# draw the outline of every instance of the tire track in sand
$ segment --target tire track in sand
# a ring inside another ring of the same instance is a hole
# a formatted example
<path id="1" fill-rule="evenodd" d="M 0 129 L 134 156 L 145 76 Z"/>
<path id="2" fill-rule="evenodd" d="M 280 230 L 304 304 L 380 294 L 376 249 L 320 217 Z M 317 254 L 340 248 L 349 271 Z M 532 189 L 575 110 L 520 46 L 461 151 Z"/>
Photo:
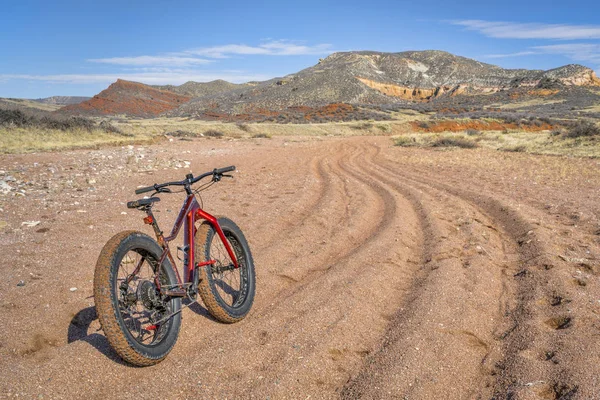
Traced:
<path id="1" fill-rule="evenodd" d="M 127 387 L 127 397 L 135 398 L 152 386 L 152 394 L 164 397 L 210 397 L 217 392 L 219 397 L 240 398 L 257 397 L 292 398 L 309 394 L 315 398 L 336 398 L 336 391 L 361 364 L 363 358 L 379 339 L 403 294 L 403 289 L 409 286 L 420 259 L 420 223 L 409 203 L 386 185 L 363 173 L 360 163 L 360 148 L 345 144 L 340 150 L 340 156 L 325 166 L 324 172 L 331 175 L 331 194 L 323 203 L 323 208 L 330 210 L 333 223 L 321 232 L 331 237 L 330 248 L 322 252 L 325 256 L 314 256 L 315 263 L 307 264 L 298 258 L 296 268 L 307 273 L 281 290 L 281 279 L 272 274 L 265 274 L 259 284 L 259 293 L 279 295 L 258 302 L 256 311 L 243 321 L 234 325 L 222 325 L 186 312 L 181 336 L 172 354 L 162 364 L 141 370 L 114 363 L 81 340 L 56 351 L 51 363 L 35 374 L 22 373 L 25 379 L 52 387 L 58 395 L 93 389 L 99 398 L 124 393 L 110 383 L 123 379 L 136 383 L 136 387 Z M 85 368 L 63 370 L 65 362 L 75 356 L 88 361 Z M 157 374 L 163 381 L 174 380 L 182 383 L 175 394 L 171 385 L 154 385 Z M 275 262 L 286 260 L 286 248 L 271 254 Z M 311 221 L 312 228 L 319 228 L 319 221 Z M 349 233 L 356 233 L 352 241 L 347 239 Z"/>
<path id="2" fill-rule="evenodd" d="M 547 349 L 557 348 L 557 334 L 547 326 L 548 317 L 556 313 L 548 303 L 547 299 L 552 295 L 545 290 L 547 270 L 552 268 L 552 263 L 548 258 L 548 252 L 543 244 L 552 240 L 531 224 L 517 211 L 497 198 L 446 184 L 421 171 L 398 172 L 398 168 L 403 166 L 396 163 L 394 168 L 383 166 L 387 172 L 413 182 L 418 182 L 445 192 L 480 209 L 492 221 L 490 226 L 503 233 L 505 244 L 505 252 L 516 254 L 509 266 L 510 274 L 505 276 L 505 283 L 510 289 L 503 292 L 503 299 L 506 316 L 496 329 L 494 345 L 502 358 L 497 361 L 494 373 L 496 380 L 493 390 L 493 398 L 528 398 L 528 396 L 540 396 L 540 398 L 557 398 L 565 394 L 573 395 L 578 390 L 568 370 L 555 363 L 547 362 Z M 378 147 L 372 159 L 378 158 L 380 150 Z M 540 301 L 545 301 L 546 305 L 540 306 Z M 385 164 L 390 165 L 389 159 Z M 530 382 L 537 382 L 533 386 Z"/>

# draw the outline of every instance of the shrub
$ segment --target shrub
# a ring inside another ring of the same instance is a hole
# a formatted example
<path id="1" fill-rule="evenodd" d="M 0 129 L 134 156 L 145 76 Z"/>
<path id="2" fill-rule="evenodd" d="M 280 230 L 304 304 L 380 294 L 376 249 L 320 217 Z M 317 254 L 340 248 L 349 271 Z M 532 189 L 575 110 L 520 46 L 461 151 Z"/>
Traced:
<path id="1" fill-rule="evenodd" d="M 501 150 L 508 152 L 525 152 L 526 150 L 526 146 L 522 145 L 516 145 L 516 146 L 501 148 Z"/>
<path id="2" fill-rule="evenodd" d="M 364 122 L 366 123 L 356 124 L 358 125 L 353 125 L 349 126 L 353 129 L 358 130 L 367 130 L 373 127 L 373 124 L 368 122 Z"/>
<path id="3" fill-rule="evenodd" d="M 596 136 L 600 135 L 600 129 L 597 125 L 590 121 L 583 120 L 579 120 L 579 121 L 571 125 L 567 130 L 563 136 L 570 138 L 585 137 Z"/>
<path id="4" fill-rule="evenodd" d="M 250 131 L 250 127 L 247 124 L 239 123 L 238 122 L 237 126 L 239 129 L 245 132 L 249 132 Z"/>
<path id="5" fill-rule="evenodd" d="M 5 109 L 0 109 L 0 125 L 4 125 L 7 126 L 12 125 L 20 127 L 31 124 L 33 119 L 32 117 L 19 110 Z"/>
<path id="6" fill-rule="evenodd" d="M 400 137 L 395 138 L 394 141 L 396 146 L 407 147 L 413 147 L 418 145 L 415 138 L 413 137 L 400 136 Z"/>
<path id="7" fill-rule="evenodd" d="M 431 143 L 430 147 L 451 147 L 470 148 L 474 148 L 478 146 L 475 142 L 468 140 L 464 138 L 443 137 L 437 139 Z"/>
<path id="8" fill-rule="evenodd" d="M 177 131 L 174 131 L 166 133 L 166 135 L 176 137 L 193 137 L 198 136 L 194 133 L 189 131 L 179 130 L 175 130 Z"/>
<path id="9" fill-rule="evenodd" d="M 272 137 L 268 134 L 264 133 L 258 133 L 253 135 L 252 134 L 252 138 L 270 138 Z"/>
<path id="10" fill-rule="evenodd" d="M 104 130 L 106 132 L 119 134 L 123 134 L 123 132 L 117 127 L 111 124 L 110 122 L 106 121 L 101 121 L 99 125 L 100 129 Z"/>
<path id="11" fill-rule="evenodd" d="M 392 128 L 388 125 L 379 124 L 378 126 L 377 124 L 377 128 L 383 132 L 389 132 L 391 129 Z"/>
<path id="12" fill-rule="evenodd" d="M 466 129 L 466 134 L 470 136 L 476 136 L 481 134 L 482 133 L 478 130 L 474 129 L 468 129 L 467 131 Z"/>
<path id="13" fill-rule="evenodd" d="M 213 129 L 206 131 L 203 133 L 204 135 L 205 136 L 219 138 L 224 136 L 224 133 Z"/>

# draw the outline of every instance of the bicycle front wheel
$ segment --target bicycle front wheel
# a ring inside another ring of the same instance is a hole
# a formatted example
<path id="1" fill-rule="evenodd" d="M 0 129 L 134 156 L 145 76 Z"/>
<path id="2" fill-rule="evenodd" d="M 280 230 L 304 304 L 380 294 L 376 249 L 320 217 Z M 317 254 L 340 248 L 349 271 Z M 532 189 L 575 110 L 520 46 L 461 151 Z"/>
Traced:
<path id="1" fill-rule="evenodd" d="M 252 307 L 255 293 L 255 273 L 253 260 L 248 243 L 239 227 L 228 218 L 220 217 L 218 222 L 223 232 L 236 257 L 238 264 L 238 268 L 233 268 L 233 263 L 223 243 L 214 228 L 206 221 L 201 224 L 196 235 L 195 252 L 199 262 L 213 261 L 215 262 L 200 268 L 199 275 L 199 292 L 204 303 L 211 315 L 218 320 L 225 323 L 231 323 L 238 322 L 246 316 Z"/>

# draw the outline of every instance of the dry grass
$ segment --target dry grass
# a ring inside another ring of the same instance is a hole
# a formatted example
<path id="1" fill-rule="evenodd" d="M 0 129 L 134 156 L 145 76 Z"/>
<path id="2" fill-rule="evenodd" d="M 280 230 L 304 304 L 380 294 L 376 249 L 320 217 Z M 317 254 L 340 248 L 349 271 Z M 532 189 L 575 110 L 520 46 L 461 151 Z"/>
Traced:
<path id="1" fill-rule="evenodd" d="M 433 144 L 443 140 L 448 143 L 455 141 L 472 141 L 479 147 L 489 148 L 494 150 L 535 154 L 562 155 L 600 158 L 600 139 L 592 137 L 568 138 L 554 136 L 549 132 L 528 132 L 518 131 L 505 133 L 498 131 L 486 131 L 475 137 L 459 133 L 446 132 L 442 133 L 408 133 L 393 138 L 395 144 L 404 147 L 434 147 Z"/>
<path id="2" fill-rule="evenodd" d="M 0 153 L 21 153 L 60 150 L 80 148 L 93 148 L 106 145 L 117 145 L 137 143 L 148 143 L 157 139 L 151 136 L 138 135 L 126 136 L 112 133 L 108 133 L 100 130 L 89 131 L 85 130 L 72 130 L 68 131 L 24 128 L 0 128 Z"/>
<path id="3" fill-rule="evenodd" d="M 163 139 L 165 134 L 179 130 L 192 137 L 200 137 L 211 130 L 223 133 L 222 140 L 252 140 L 277 136 L 364 136 L 368 135 L 393 136 L 396 144 L 401 146 L 432 147 L 434 143 L 444 147 L 455 147 L 452 143 L 468 146 L 472 143 L 476 146 L 498 150 L 536 154 L 548 154 L 593 157 L 600 157 L 600 138 L 565 138 L 561 136 L 553 136 L 551 132 L 495 131 L 484 131 L 479 134 L 469 136 L 465 132 L 421 133 L 414 132 L 409 123 L 395 121 L 326 123 L 322 124 L 284 124 L 254 123 L 240 124 L 189 120 L 182 118 L 155 118 L 157 119 L 123 120 L 111 122 L 127 136 L 95 130 L 93 132 L 83 131 L 36 130 L 21 128 L 0 129 L 0 153 L 16 153 L 59 150 L 77 148 L 90 148 L 107 145 L 118 145 L 136 143 L 147 143 Z M 216 140 L 205 136 L 205 140 Z"/>
<path id="4" fill-rule="evenodd" d="M 184 131 L 199 136 L 210 130 L 222 132 L 224 137 L 243 138 L 250 138 L 258 134 L 262 134 L 270 136 L 341 136 L 364 135 L 388 135 L 406 132 L 411 128 L 406 123 L 397 121 L 359 122 L 347 122 L 314 124 L 288 124 L 266 123 L 247 123 L 243 124 L 190 120 L 183 118 L 157 118 L 153 119 L 136 119 L 112 123 L 125 133 L 151 135 L 163 135 L 178 130 Z"/>
<path id="5" fill-rule="evenodd" d="M 21 107 L 26 107 L 40 110 L 45 111 L 54 111 L 59 109 L 63 107 L 62 105 L 50 104 L 43 103 L 37 102 L 32 100 L 20 99 L 0 98 L 0 101 L 10 106 Z"/>

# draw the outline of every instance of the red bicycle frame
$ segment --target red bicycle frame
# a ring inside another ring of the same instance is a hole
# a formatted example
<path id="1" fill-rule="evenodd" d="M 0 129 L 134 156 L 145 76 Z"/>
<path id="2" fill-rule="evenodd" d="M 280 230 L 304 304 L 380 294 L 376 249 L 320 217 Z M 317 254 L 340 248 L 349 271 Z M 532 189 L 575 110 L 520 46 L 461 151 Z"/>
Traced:
<path id="1" fill-rule="evenodd" d="M 152 213 L 151 206 L 146 209 L 148 217 L 144 218 L 145 223 L 152 225 L 159 244 L 164 249 L 158 265 L 162 265 L 167 256 L 174 270 L 178 281 L 177 285 L 179 289 L 170 289 L 166 291 L 166 295 L 179 296 L 185 296 L 185 285 L 195 287 L 197 276 L 195 272 L 197 268 L 213 265 L 216 261 L 214 260 L 209 260 L 199 263 L 195 263 L 195 250 L 194 246 L 196 232 L 197 234 L 196 222 L 200 220 L 206 220 L 215 230 L 233 263 L 234 268 L 238 268 L 238 263 L 234 252 L 226 238 L 224 233 L 216 218 L 202 209 L 198 203 L 193 193 L 189 193 L 181 209 L 169 236 L 165 238 Z M 177 238 L 182 225 L 184 226 L 184 247 L 187 251 L 187 257 L 184 257 L 184 282 L 182 280 L 168 244 L 170 242 Z M 158 269 L 155 278 L 155 283 L 158 289 L 162 292 L 160 284 L 158 280 Z"/>

